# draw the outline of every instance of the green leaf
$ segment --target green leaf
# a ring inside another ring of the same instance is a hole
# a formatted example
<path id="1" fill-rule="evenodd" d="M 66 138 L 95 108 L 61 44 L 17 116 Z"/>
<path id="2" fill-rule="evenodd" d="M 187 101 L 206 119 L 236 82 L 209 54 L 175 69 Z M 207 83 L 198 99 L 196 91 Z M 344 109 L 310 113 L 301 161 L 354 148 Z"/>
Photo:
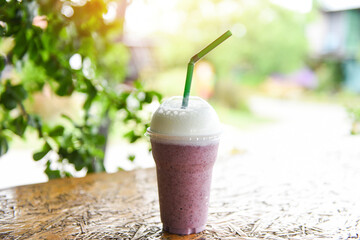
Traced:
<path id="1" fill-rule="evenodd" d="M 15 41 L 15 46 L 13 49 L 13 54 L 19 58 L 17 59 L 22 59 L 23 57 L 26 53 L 28 47 L 28 43 L 26 39 L 25 32 L 26 32 L 26 28 L 21 28 L 21 30 L 16 34 Z"/>
<path id="2" fill-rule="evenodd" d="M 5 57 L 0 55 L 0 72 L 4 69 L 6 64 L 6 60 Z"/>
<path id="3" fill-rule="evenodd" d="M 38 161 L 45 157 L 46 155 L 51 149 L 50 145 L 47 143 L 45 143 L 41 151 L 39 152 L 34 153 L 33 155 L 33 159 L 36 161 Z"/>
<path id="4" fill-rule="evenodd" d="M 21 114 L 20 116 L 19 116 L 11 121 L 9 128 L 12 131 L 16 134 L 21 137 L 23 136 L 25 131 L 27 127 L 27 122 Z"/>
<path id="5" fill-rule="evenodd" d="M 16 98 L 19 100 L 25 100 L 27 97 L 27 92 L 24 88 L 23 85 L 19 84 L 20 85 L 16 85 L 12 86 L 11 91 L 12 89 L 13 94 L 15 94 Z"/>
<path id="6" fill-rule="evenodd" d="M 56 170 L 46 169 L 45 172 L 48 177 L 50 180 L 53 179 L 61 178 L 60 170 Z"/>
<path id="7" fill-rule="evenodd" d="M 47 164 L 47 166 L 44 172 L 45 172 L 45 174 L 49 177 L 47 178 L 51 179 L 61 178 L 61 172 L 58 170 L 52 170 L 50 167 L 50 161 L 48 161 Z"/>
<path id="8" fill-rule="evenodd" d="M 90 80 L 86 80 L 85 82 L 87 87 L 86 90 L 88 96 L 83 106 L 84 109 L 87 110 L 91 107 L 92 102 L 96 96 L 97 95 L 97 91 L 93 84 L 92 84 Z"/>
<path id="9" fill-rule="evenodd" d="M 7 110 L 11 110 L 15 108 L 16 108 L 18 102 L 20 102 L 27 98 L 27 93 L 22 84 L 15 85 L 11 85 L 10 81 L 8 80 L 6 83 L 6 88 L 5 92 L 3 92 L 0 98 L 0 103 L 4 105 L 4 106 Z"/>
<path id="10" fill-rule="evenodd" d="M 144 102 L 149 103 L 151 103 L 153 98 L 153 95 L 149 92 L 147 92 L 145 96 Z"/>
<path id="11" fill-rule="evenodd" d="M 64 147 L 60 147 L 58 151 L 59 156 L 62 158 L 67 158 L 69 155 L 68 151 Z"/>
<path id="12" fill-rule="evenodd" d="M 123 135 L 125 138 L 132 138 L 135 134 L 134 130 L 132 130 Z"/>
<path id="13" fill-rule="evenodd" d="M 64 114 L 61 114 L 61 118 L 62 116 L 65 120 L 66 119 L 72 123 L 73 123 L 73 120 L 68 116 Z"/>
<path id="14" fill-rule="evenodd" d="M 33 36 L 34 32 L 32 29 L 27 29 L 25 35 L 26 35 L 26 39 L 29 40 L 33 40 Z"/>
<path id="15" fill-rule="evenodd" d="M 59 125 L 57 126 L 49 132 L 49 136 L 54 137 L 62 136 L 64 133 L 64 127 Z"/>
<path id="16" fill-rule="evenodd" d="M 44 62 L 48 61 L 50 57 L 50 53 L 48 51 L 44 50 L 43 49 L 40 53 L 42 58 Z"/>
<path id="17" fill-rule="evenodd" d="M 76 151 L 71 152 L 67 158 L 71 164 L 72 163 L 73 163 L 76 170 L 76 171 L 80 171 L 82 169 L 86 166 L 86 161 L 85 156 L 83 156 L 78 150 L 74 150 Z"/>
<path id="18" fill-rule="evenodd" d="M 29 119 L 28 117 L 28 125 L 33 127 L 33 128 L 37 129 L 39 138 L 42 138 L 43 136 L 43 128 L 41 120 L 39 116 L 35 115 L 28 115 Z"/>
<path id="19" fill-rule="evenodd" d="M 73 82 L 69 82 L 65 81 L 63 82 L 62 82 L 56 91 L 56 94 L 60 96 L 64 96 L 71 95 L 72 91 L 73 91 L 74 87 L 72 83 Z"/>
<path id="20" fill-rule="evenodd" d="M 128 157 L 128 161 L 129 159 L 132 163 L 135 159 L 135 155 L 129 155 Z"/>
<path id="21" fill-rule="evenodd" d="M 89 110 L 91 106 L 92 102 L 94 98 L 95 97 L 92 97 L 89 95 L 83 105 L 83 107 L 85 110 Z"/>
<path id="22" fill-rule="evenodd" d="M 6 91 L 1 95 L 0 99 L 0 103 L 3 104 L 6 109 L 9 110 L 15 109 L 17 105 L 17 102 L 8 91 Z"/>
<path id="23" fill-rule="evenodd" d="M 71 134 L 67 134 L 69 135 L 64 135 L 63 138 L 63 145 L 68 148 L 71 147 L 73 147 L 73 138 Z"/>
<path id="24" fill-rule="evenodd" d="M 150 103 L 152 102 L 154 97 L 155 97 L 159 100 L 157 101 L 161 101 L 162 97 L 163 96 L 159 93 L 155 91 L 147 91 L 149 92 L 145 92 L 145 97 L 144 102 L 146 103 Z"/>
<path id="25" fill-rule="evenodd" d="M 6 33 L 6 24 L 5 26 L 1 25 L 0 26 L 0 36 L 4 36 Z M 6 1 L 2 0 L 0 1 L 0 5 L 2 5 L 6 3 L 4 2 Z"/>
<path id="26" fill-rule="evenodd" d="M 141 82 L 139 81 L 135 81 L 134 83 L 134 87 L 137 89 L 142 90 L 143 88 L 143 86 Z"/>
<path id="27" fill-rule="evenodd" d="M 104 153 L 102 149 L 94 148 L 92 148 L 90 152 L 92 156 L 102 159 L 104 158 Z"/>
<path id="28" fill-rule="evenodd" d="M 123 136 L 126 138 L 128 138 L 130 143 L 134 143 L 136 141 L 140 138 L 142 137 L 138 135 L 133 131 L 135 130 L 132 130 L 128 132 Z"/>
<path id="29" fill-rule="evenodd" d="M 0 156 L 4 155 L 7 152 L 9 148 L 7 139 L 4 136 L 0 136 Z"/>
<path id="30" fill-rule="evenodd" d="M 40 160 L 44 157 L 45 157 L 45 155 L 49 152 L 43 151 L 39 152 L 37 152 L 33 154 L 33 158 L 35 161 L 39 161 Z"/>
<path id="31" fill-rule="evenodd" d="M 94 144 L 97 146 L 101 146 L 105 144 L 106 140 L 105 136 L 101 135 L 102 134 L 98 134 L 94 136 Z"/>

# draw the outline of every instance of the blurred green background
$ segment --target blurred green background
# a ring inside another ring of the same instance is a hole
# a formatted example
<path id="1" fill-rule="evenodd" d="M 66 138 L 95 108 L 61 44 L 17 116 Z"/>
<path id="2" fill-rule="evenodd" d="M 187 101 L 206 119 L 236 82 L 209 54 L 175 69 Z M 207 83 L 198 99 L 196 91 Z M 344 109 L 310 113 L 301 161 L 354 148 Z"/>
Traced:
<path id="1" fill-rule="evenodd" d="M 223 122 L 246 128 L 255 123 L 262 123 L 264 119 L 260 119 L 249 111 L 247 101 L 251 95 L 262 95 L 279 98 L 300 99 L 310 99 L 318 101 L 334 101 L 342 104 L 356 112 L 354 104 L 360 91 L 360 5 L 351 1 L 290 1 L 272 0 L 242 1 L 228 0 L 224 1 L 208 0 L 199 1 L 174 1 L 167 3 L 160 1 L 151 2 L 143 1 L 135 1 L 128 8 L 127 29 L 130 35 L 138 36 L 149 41 L 149 51 L 152 56 L 153 71 L 146 71 L 142 76 L 147 87 L 158 90 L 166 96 L 182 95 L 187 63 L 190 57 L 228 29 L 233 32 L 233 36 L 198 63 L 195 68 L 192 94 L 200 96 L 210 101 L 221 112 L 220 116 Z"/>

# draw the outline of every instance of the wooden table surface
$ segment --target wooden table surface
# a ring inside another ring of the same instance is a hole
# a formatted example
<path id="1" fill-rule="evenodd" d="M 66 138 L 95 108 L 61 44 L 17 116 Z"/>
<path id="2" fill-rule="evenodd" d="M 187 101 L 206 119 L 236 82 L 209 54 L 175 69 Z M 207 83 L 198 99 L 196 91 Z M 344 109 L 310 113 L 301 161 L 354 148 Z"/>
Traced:
<path id="1" fill-rule="evenodd" d="M 266 166 L 260 167 L 254 158 L 236 152 L 234 156 L 228 156 L 217 161 L 214 171 L 207 229 L 202 233 L 183 237 L 162 233 L 159 212 L 155 168 L 127 172 L 92 174 L 83 178 L 61 179 L 52 180 L 46 183 L 23 186 L 0 190 L 0 239 L 315 239 L 337 237 L 336 239 L 356 239 L 360 225 L 357 198 L 347 198 L 341 193 L 343 185 L 333 188 L 326 185 L 326 181 L 314 182 L 314 176 L 308 179 L 302 178 L 303 184 L 299 186 L 295 172 L 290 174 L 295 178 L 287 176 L 284 181 L 271 181 L 282 172 L 268 172 Z"/>

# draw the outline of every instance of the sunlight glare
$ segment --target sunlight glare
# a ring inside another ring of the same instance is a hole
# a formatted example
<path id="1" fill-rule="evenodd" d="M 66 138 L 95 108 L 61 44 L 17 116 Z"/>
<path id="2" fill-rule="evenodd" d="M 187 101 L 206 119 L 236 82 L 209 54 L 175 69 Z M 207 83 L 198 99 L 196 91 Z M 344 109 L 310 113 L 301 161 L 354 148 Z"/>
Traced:
<path id="1" fill-rule="evenodd" d="M 240 23 L 237 23 L 231 27 L 233 35 L 239 38 L 240 38 L 246 35 L 247 30 L 245 26 L 244 25 Z"/>
<path id="2" fill-rule="evenodd" d="M 70 4 L 66 2 L 65 2 L 62 7 L 61 9 L 61 13 L 65 16 L 69 18 L 73 16 L 74 12 L 74 11 Z"/>
<path id="3" fill-rule="evenodd" d="M 116 18 L 117 8 L 117 4 L 114 2 L 110 2 L 107 7 L 107 13 L 103 14 L 103 19 L 104 19 L 106 23 L 109 23 L 113 22 Z"/>
<path id="4" fill-rule="evenodd" d="M 85 77 L 89 79 L 93 79 L 95 76 L 95 72 L 93 68 L 92 69 L 92 64 L 90 58 L 86 57 L 85 59 L 84 57 L 83 63 L 83 67 L 82 71 Z"/>
<path id="5" fill-rule="evenodd" d="M 81 69 L 82 65 L 82 58 L 80 54 L 77 53 L 75 54 L 70 58 L 69 63 L 72 69 L 77 70 Z"/>
<path id="6" fill-rule="evenodd" d="M 205 17 L 205 18 L 209 16 L 215 15 L 217 10 L 216 11 L 216 7 L 214 3 L 210 1 L 207 1 L 203 2 L 200 9 L 199 9 L 203 17 Z"/>
<path id="7" fill-rule="evenodd" d="M 133 34 L 137 36 L 147 36 L 159 31 L 171 33 L 176 33 L 183 19 L 181 12 L 177 11 L 176 7 L 178 0 L 171 1 L 161 0 L 155 0 L 150 2 L 145 0 L 139 0 L 137 1 L 133 1 L 127 8 L 125 16 L 125 31 Z"/>
<path id="8" fill-rule="evenodd" d="M 87 2 L 87 0 L 71 0 L 71 4 L 74 6 L 84 6 Z"/>
<path id="9" fill-rule="evenodd" d="M 312 0 L 269 0 L 274 4 L 279 5 L 290 10 L 296 11 L 302 13 L 307 13 L 311 11 L 312 7 Z"/>
<path id="10" fill-rule="evenodd" d="M 269 23 L 273 21 L 276 17 L 276 13 L 270 8 L 266 8 L 262 10 L 261 11 L 259 17 L 261 21 L 265 23 Z"/>
<path id="11" fill-rule="evenodd" d="M 218 12 L 218 14 L 220 17 L 223 16 L 225 17 L 230 15 L 236 12 L 237 14 L 239 7 L 239 6 L 237 2 L 226 0 L 228 1 L 222 1 L 219 3 L 218 3 L 216 11 Z"/>

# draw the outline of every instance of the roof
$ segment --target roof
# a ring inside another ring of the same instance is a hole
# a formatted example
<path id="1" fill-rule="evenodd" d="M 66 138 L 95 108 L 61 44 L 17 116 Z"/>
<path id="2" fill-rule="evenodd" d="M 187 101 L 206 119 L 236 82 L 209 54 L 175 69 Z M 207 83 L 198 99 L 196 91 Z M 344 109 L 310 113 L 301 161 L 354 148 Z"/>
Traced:
<path id="1" fill-rule="evenodd" d="M 325 11 L 328 12 L 341 11 L 355 9 L 360 9 L 360 1 L 358 0 L 318 0 L 320 8 Z"/>

